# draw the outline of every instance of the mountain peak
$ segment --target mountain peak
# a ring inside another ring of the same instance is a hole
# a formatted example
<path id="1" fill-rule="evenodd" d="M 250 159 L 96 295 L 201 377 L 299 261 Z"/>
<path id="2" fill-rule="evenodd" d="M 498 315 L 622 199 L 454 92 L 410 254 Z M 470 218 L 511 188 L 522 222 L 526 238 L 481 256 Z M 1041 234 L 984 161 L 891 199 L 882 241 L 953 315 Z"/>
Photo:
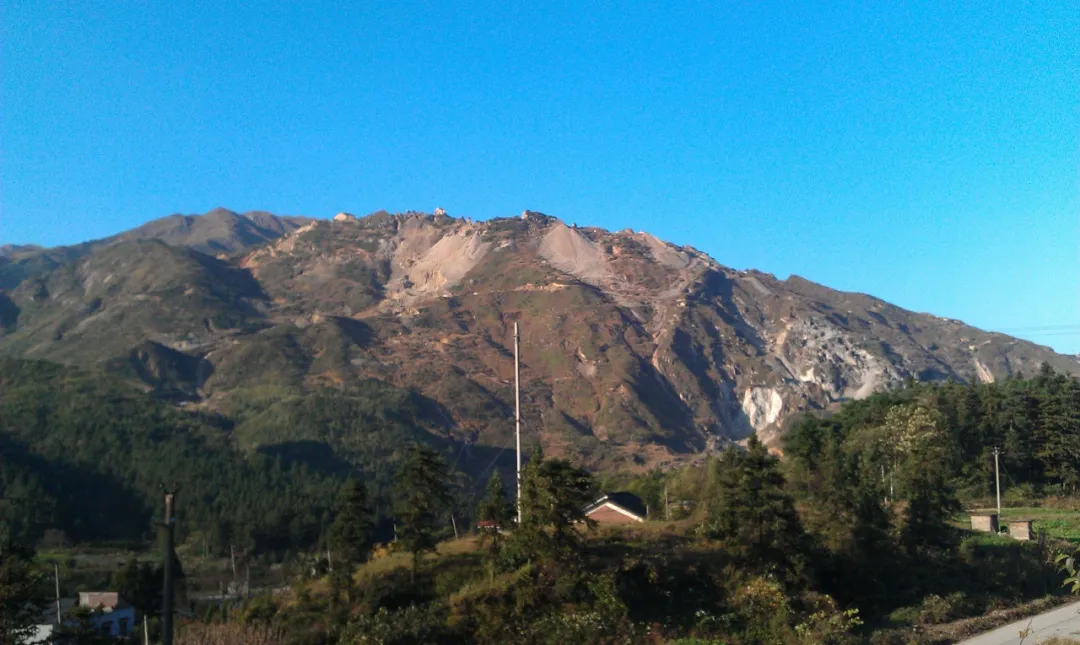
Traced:
<path id="1" fill-rule="evenodd" d="M 239 217 L 238 213 L 229 209 L 222 207 L 216 207 L 201 216 L 208 219 L 233 219 Z"/>

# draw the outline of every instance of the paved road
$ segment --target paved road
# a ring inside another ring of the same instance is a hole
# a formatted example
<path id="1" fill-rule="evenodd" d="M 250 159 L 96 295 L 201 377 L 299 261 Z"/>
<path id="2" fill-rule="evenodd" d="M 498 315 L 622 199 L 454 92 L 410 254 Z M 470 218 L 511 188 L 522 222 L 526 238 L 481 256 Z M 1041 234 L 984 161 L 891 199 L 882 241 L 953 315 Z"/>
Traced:
<path id="1" fill-rule="evenodd" d="M 1006 626 L 959 643 L 956 645 L 1029 645 L 1036 645 L 1056 636 L 1072 638 L 1080 641 L 1080 601 L 1031 618 L 1026 618 Z M 1019 632 L 1030 628 L 1031 634 L 1022 640 Z"/>

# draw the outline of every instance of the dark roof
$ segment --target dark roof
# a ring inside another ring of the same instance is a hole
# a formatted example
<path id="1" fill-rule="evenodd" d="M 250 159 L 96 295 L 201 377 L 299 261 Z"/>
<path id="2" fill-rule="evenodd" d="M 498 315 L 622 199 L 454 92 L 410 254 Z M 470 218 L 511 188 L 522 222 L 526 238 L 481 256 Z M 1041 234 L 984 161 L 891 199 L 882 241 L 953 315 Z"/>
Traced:
<path id="1" fill-rule="evenodd" d="M 615 492 L 604 495 L 585 508 L 585 513 L 588 514 L 604 504 L 609 503 L 613 504 L 642 518 L 647 518 L 647 508 L 643 500 L 633 493 L 625 492 Z"/>

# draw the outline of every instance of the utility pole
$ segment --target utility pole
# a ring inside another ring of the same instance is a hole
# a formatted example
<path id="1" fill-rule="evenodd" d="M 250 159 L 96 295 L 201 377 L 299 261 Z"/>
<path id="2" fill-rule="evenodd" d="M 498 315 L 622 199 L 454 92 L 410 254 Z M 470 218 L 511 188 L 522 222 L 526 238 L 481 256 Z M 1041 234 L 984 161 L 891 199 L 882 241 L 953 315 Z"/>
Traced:
<path id="1" fill-rule="evenodd" d="M 60 589 L 58 566 L 58 564 L 54 563 L 55 596 L 57 628 L 59 628 L 62 623 L 62 613 Z"/>
<path id="2" fill-rule="evenodd" d="M 995 464 L 995 474 L 996 492 L 997 510 L 999 522 L 1001 518 L 1001 502 L 1000 481 L 999 458 L 1000 452 L 999 448 L 995 446 L 993 451 Z"/>
<path id="3" fill-rule="evenodd" d="M 670 521 L 670 509 L 668 493 L 668 486 L 665 481 L 664 494 L 665 516 L 665 521 Z"/>
<path id="4" fill-rule="evenodd" d="M 174 586 L 173 555 L 174 549 L 175 505 L 176 488 L 174 484 L 173 490 L 165 490 L 165 511 L 164 520 L 165 538 L 164 561 L 164 584 L 162 606 L 162 645 L 172 645 L 173 641 L 174 595 Z"/>
<path id="5" fill-rule="evenodd" d="M 521 502 L 522 492 L 522 482 L 521 473 L 522 463 L 521 440 L 520 389 L 520 340 L 518 323 L 514 322 L 514 348 L 515 370 L 515 420 L 516 454 L 517 507 L 517 520 L 519 527 L 522 523 L 522 506 Z"/>

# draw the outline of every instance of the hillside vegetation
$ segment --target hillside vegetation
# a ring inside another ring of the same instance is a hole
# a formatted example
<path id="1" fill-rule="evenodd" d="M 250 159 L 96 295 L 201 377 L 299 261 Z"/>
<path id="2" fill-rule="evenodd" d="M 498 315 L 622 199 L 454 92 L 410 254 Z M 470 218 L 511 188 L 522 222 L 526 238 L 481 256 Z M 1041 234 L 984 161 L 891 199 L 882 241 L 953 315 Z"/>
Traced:
<path id="1" fill-rule="evenodd" d="M 835 415 L 801 419 L 786 436 L 783 463 L 752 437 L 745 449 L 730 447 L 693 465 L 666 472 L 597 481 L 568 462 L 533 453 L 523 474 L 523 523 L 514 527 L 501 482 L 494 478 L 476 517 L 510 527 L 503 533 L 480 531 L 479 537 L 418 546 L 408 540 L 356 556 L 326 576 L 299 575 L 287 596 L 252 600 L 233 609 L 228 623 L 263 627 L 286 642 L 339 643 L 726 643 L 730 645 L 947 643 L 993 622 L 963 620 L 994 612 L 1002 620 L 1053 605 L 1064 592 L 1052 554 L 1072 547 L 1054 540 L 1025 542 L 958 529 L 954 520 L 965 502 L 986 493 L 983 444 L 999 443 L 1013 452 L 1011 485 L 1029 496 L 1057 494 L 1057 504 L 1080 508 L 1073 472 L 1059 467 L 1080 432 L 1080 384 L 1047 368 L 1031 379 L 980 385 L 918 385 L 847 404 Z M 655 518 L 646 524 L 614 528 L 593 527 L 581 516 L 582 501 L 614 485 L 625 485 L 649 500 Z M 195 633 L 213 632 L 225 617 L 211 610 L 206 623 L 188 626 Z M 1022 453 L 1012 429 L 1021 423 L 1030 438 Z M 399 507 L 403 537 L 412 529 L 405 506 Z M 406 491 L 431 487 L 405 475 Z M 438 514 L 417 521 L 421 527 L 438 525 Z M 356 531 L 350 544 L 365 543 L 364 531 Z M 674 509 L 664 509 L 664 497 L 674 498 Z"/>
<path id="2" fill-rule="evenodd" d="M 57 529 L 75 542 L 118 541 L 144 542 L 157 532 L 151 518 L 160 517 L 161 487 L 178 485 L 180 492 L 180 537 L 219 552 L 233 546 L 261 553 L 314 547 L 323 535 L 337 491 L 349 475 L 362 476 L 381 504 L 378 517 L 387 516 L 391 481 L 404 448 L 416 439 L 449 448 L 425 429 L 423 403 L 412 395 L 378 383 L 358 383 L 347 389 L 327 389 L 301 395 L 282 389 L 249 388 L 229 399 L 229 417 L 179 410 L 120 381 L 96 373 L 35 361 L 0 360 L 0 491 L 5 533 L 26 541 L 37 541 L 46 529 Z M 492 464 L 488 454 L 460 455 L 456 465 L 464 472 Z"/>

